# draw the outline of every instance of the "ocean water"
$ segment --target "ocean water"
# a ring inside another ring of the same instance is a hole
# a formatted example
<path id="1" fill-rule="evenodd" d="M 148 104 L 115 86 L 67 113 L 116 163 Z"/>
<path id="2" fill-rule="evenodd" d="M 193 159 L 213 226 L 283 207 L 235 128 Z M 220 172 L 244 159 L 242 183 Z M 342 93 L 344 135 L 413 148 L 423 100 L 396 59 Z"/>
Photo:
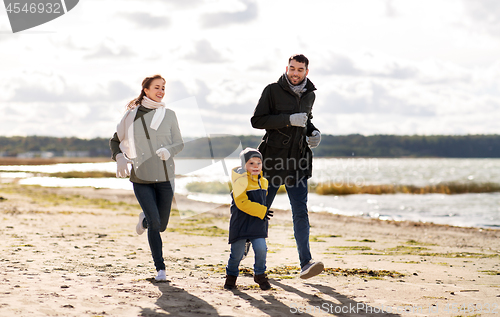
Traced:
<path id="1" fill-rule="evenodd" d="M 308 204 L 311 213 L 324 211 L 344 215 L 368 217 L 386 220 L 408 220 L 471 227 L 500 228 L 500 193 L 447 195 L 439 194 L 414 195 L 404 194 L 332 196 L 326 196 L 310 193 Z M 314 168 L 311 182 L 326 182 L 338 185 L 345 184 L 400 184 L 421 186 L 443 182 L 488 182 L 500 184 L 500 159 L 388 159 L 366 158 L 318 158 L 313 161 Z M 0 166 L 0 182 L 7 182 L 17 177 L 20 184 L 36 184 L 44 186 L 67 186 L 74 187 L 89 186 L 99 188 L 111 188 L 132 190 L 131 183 L 126 179 L 107 178 L 103 179 L 67 179 L 35 176 L 38 172 L 48 173 L 70 171 L 115 171 L 116 166 L 115 162 L 105 163 L 62 164 L 38 166 Z M 175 181 L 175 192 L 188 195 L 190 199 L 224 204 L 230 202 L 229 194 L 217 195 L 190 193 L 186 188 L 187 184 L 194 181 L 213 181 L 228 182 L 231 168 L 239 165 L 239 159 L 228 159 L 214 163 L 209 160 L 176 160 L 176 172 L 181 175 Z M 287 196 L 283 194 L 277 196 L 273 204 L 274 208 L 290 209 Z"/>

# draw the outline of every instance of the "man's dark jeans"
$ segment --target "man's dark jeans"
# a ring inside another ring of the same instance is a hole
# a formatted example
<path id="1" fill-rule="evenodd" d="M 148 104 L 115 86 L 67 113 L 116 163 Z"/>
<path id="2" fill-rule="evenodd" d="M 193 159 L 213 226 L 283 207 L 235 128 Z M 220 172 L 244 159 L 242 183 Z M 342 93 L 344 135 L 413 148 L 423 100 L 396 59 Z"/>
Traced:
<path id="1" fill-rule="evenodd" d="M 301 268 L 305 266 L 312 258 L 310 251 L 309 240 L 310 225 L 309 222 L 307 204 L 308 194 L 307 179 L 303 178 L 294 185 L 285 185 L 292 210 L 292 215 L 294 232 Z M 273 202 L 279 187 L 273 186 L 270 181 L 268 189 L 267 202 L 268 209 Z"/>

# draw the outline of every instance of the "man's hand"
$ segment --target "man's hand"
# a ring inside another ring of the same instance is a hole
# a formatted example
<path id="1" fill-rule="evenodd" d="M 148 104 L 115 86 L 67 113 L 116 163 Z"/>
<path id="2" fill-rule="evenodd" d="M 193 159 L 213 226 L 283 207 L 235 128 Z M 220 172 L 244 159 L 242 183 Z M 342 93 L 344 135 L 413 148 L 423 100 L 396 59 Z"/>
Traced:
<path id="1" fill-rule="evenodd" d="M 305 127 L 307 122 L 307 114 L 305 113 L 298 113 L 290 115 L 290 123 L 292 126 Z"/>
<path id="2" fill-rule="evenodd" d="M 314 148 L 318 146 L 321 140 L 321 134 L 318 130 L 314 130 L 311 137 L 306 137 L 306 140 L 310 148 Z"/>
<path id="3" fill-rule="evenodd" d="M 116 177 L 120 178 L 124 178 L 130 175 L 130 172 L 128 167 L 128 163 L 132 163 L 132 161 L 124 156 L 124 154 L 120 153 L 116 155 L 117 167 Z"/>
<path id="4" fill-rule="evenodd" d="M 270 220 L 271 217 L 273 217 L 273 211 L 268 209 L 268 211 L 267 211 L 265 216 L 264 219 Z"/>
<path id="5" fill-rule="evenodd" d="M 165 148 L 161 148 L 157 150 L 156 153 L 160 158 L 161 160 L 165 160 L 165 161 L 169 159 L 171 155 L 169 151 Z"/>

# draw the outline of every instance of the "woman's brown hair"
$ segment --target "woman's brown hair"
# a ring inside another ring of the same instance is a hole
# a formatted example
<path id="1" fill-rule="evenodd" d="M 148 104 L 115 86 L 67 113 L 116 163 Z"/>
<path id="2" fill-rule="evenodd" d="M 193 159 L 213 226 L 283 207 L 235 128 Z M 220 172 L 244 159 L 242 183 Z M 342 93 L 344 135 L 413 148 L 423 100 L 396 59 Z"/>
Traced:
<path id="1" fill-rule="evenodd" d="M 127 105 L 126 110 L 132 109 L 140 105 L 141 105 L 142 100 L 145 95 L 144 89 L 149 89 L 151 84 L 153 80 L 157 79 L 161 79 L 165 80 L 161 75 L 157 74 L 150 77 L 146 77 L 142 82 L 142 89 L 140 95 L 136 98 L 130 101 Z"/>

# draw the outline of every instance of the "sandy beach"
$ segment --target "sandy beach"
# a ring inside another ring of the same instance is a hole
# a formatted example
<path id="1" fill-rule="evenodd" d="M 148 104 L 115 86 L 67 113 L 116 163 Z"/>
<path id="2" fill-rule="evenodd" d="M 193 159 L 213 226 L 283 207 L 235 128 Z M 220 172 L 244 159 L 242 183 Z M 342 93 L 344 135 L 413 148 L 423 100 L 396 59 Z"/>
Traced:
<path id="1" fill-rule="evenodd" d="M 276 211 L 269 230 L 267 267 L 272 286 L 270 291 L 261 291 L 252 280 L 253 252 L 243 261 L 237 291 L 223 290 L 224 270 L 229 254 L 227 239 L 229 207 L 190 201 L 184 196 L 176 196 L 177 205 L 182 206 L 180 214 L 194 216 L 181 218 L 177 210 L 173 212 L 168 228 L 163 236 L 168 282 L 157 284 L 146 234 L 139 236 L 134 231 L 140 209 L 131 191 L 85 188 L 48 188 L 0 183 L 1 236 L 0 275 L 0 316 L 7 316 L 494 316 L 500 314 L 500 231 L 406 222 L 392 222 L 311 212 L 311 247 L 314 259 L 324 261 L 326 269 L 324 273 L 308 280 L 299 279 L 298 257 L 293 236 L 290 211 Z M 197 215 L 198 210 L 210 210 Z"/>

